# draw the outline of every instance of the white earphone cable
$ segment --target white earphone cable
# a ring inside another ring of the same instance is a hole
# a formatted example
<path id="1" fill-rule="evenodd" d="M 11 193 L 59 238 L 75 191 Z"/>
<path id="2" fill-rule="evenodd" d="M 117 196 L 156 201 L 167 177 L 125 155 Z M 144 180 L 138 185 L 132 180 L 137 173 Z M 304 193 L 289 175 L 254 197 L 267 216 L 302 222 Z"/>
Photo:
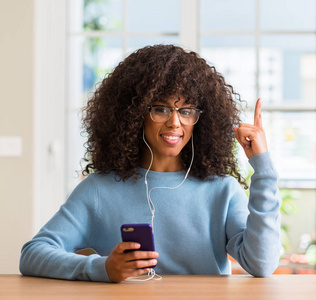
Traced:
<path id="1" fill-rule="evenodd" d="M 151 222 L 153 233 L 154 231 L 154 225 L 153 221 L 154 221 L 155 208 L 152 200 L 150 196 L 152 190 L 157 189 L 175 189 L 181 186 L 185 181 L 188 175 L 194 160 L 194 149 L 193 136 L 193 132 L 192 135 L 191 139 L 192 145 L 192 156 L 190 164 L 188 169 L 182 182 L 178 185 L 174 187 L 154 187 L 149 190 L 148 185 L 147 176 L 151 168 L 153 161 L 153 154 L 152 150 L 147 142 L 146 142 L 144 130 L 143 131 L 143 139 L 151 154 L 151 161 L 149 166 L 145 174 L 145 178 L 144 180 L 146 187 L 146 191 L 147 199 L 150 211 L 151 211 Z M 148 278 L 141 278 L 141 276 L 131 277 L 130 277 L 126 280 L 133 281 L 147 281 L 152 279 L 157 280 L 163 279 L 160 275 L 156 274 L 155 270 L 152 267 L 149 272 L 147 274 Z"/>
<path id="2" fill-rule="evenodd" d="M 153 280 L 151 279 L 156 280 L 160 280 L 163 278 L 160 275 L 156 274 L 155 270 L 152 267 L 149 272 L 147 274 L 148 277 L 146 278 L 141 278 L 147 275 L 143 275 L 132 277 L 127 278 L 127 281 L 144 281 Z M 155 278 L 156 277 L 158 278 Z"/>
<path id="3" fill-rule="evenodd" d="M 153 161 L 153 153 L 145 138 L 144 129 L 143 131 L 143 139 L 151 154 L 151 161 L 149 166 L 145 174 L 145 180 L 144 180 L 146 187 L 146 191 L 148 204 L 152 215 L 151 220 L 152 229 L 154 232 L 154 224 L 153 224 L 155 209 L 153 202 L 150 196 L 151 192 L 155 189 L 175 189 L 179 187 L 184 183 L 187 178 L 192 166 L 194 158 L 194 151 L 193 132 L 191 138 L 192 152 L 192 156 L 190 164 L 188 169 L 182 182 L 178 185 L 174 187 L 154 187 L 149 190 L 148 185 L 147 176 L 152 165 Z"/>

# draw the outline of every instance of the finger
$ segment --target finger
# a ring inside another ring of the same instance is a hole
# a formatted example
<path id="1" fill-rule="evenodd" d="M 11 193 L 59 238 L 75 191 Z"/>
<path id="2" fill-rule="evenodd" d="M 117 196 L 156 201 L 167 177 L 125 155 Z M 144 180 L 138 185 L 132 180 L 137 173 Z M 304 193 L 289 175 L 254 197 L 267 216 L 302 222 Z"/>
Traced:
<path id="1" fill-rule="evenodd" d="M 241 142 L 252 141 L 255 139 L 257 132 L 259 132 L 259 129 L 253 125 L 249 126 L 246 126 L 240 127 L 238 131 L 239 135 L 239 138 Z"/>
<path id="2" fill-rule="evenodd" d="M 151 259 L 158 258 L 159 256 L 159 254 L 157 252 L 153 251 L 134 251 L 126 254 L 126 261 L 136 260 L 145 259 Z"/>
<path id="3" fill-rule="evenodd" d="M 115 251 L 116 253 L 120 254 L 124 253 L 125 250 L 136 250 L 140 248 L 142 246 L 138 243 L 132 242 L 122 242 L 120 243 L 116 246 Z"/>
<path id="4" fill-rule="evenodd" d="M 140 269 L 149 268 L 157 265 L 157 260 L 155 259 L 149 259 L 147 260 L 138 260 L 127 262 L 124 264 L 124 268 L 127 269 Z"/>
<path id="5" fill-rule="evenodd" d="M 237 141 L 241 144 L 241 141 L 239 135 L 238 127 L 234 127 L 234 130 Z"/>
<path id="6" fill-rule="evenodd" d="M 113 282 L 120 282 L 125 280 L 131 277 L 135 277 L 149 272 L 150 270 L 150 268 L 145 268 L 143 269 L 133 269 L 127 270 L 119 274 L 114 277 L 110 277 L 110 280 Z"/>
<path id="7" fill-rule="evenodd" d="M 236 138 L 239 143 L 243 148 L 248 147 L 249 147 L 250 143 L 250 141 L 247 137 L 241 138 L 244 136 L 240 133 L 241 129 L 237 127 L 234 128 Z"/>
<path id="8" fill-rule="evenodd" d="M 144 269 L 136 269 L 132 271 L 127 272 L 126 275 L 126 279 L 131 278 L 129 277 L 134 277 L 142 275 L 149 272 L 150 270 L 150 268 L 146 268 Z"/>
<path id="9" fill-rule="evenodd" d="M 252 124 L 246 123 L 240 123 L 239 126 L 239 128 L 243 129 L 247 129 L 247 128 L 251 129 L 256 128 L 256 126 Z"/>
<path id="10" fill-rule="evenodd" d="M 257 127 L 262 128 L 262 124 L 261 109 L 261 101 L 260 97 L 257 101 L 255 108 L 254 119 L 254 125 Z"/>

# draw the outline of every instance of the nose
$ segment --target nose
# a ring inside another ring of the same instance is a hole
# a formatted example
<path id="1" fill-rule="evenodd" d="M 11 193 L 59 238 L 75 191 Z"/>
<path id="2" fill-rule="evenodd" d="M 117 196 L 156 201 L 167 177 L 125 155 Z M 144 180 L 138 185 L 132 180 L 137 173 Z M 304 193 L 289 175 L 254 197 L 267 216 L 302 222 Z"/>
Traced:
<path id="1" fill-rule="evenodd" d="M 180 118 L 179 117 L 179 112 L 175 110 L 174 110 L 171 115 L 169 119 L 166 122 L 166 126 L 172 128 L 177 128 L 181 126 Z"/>

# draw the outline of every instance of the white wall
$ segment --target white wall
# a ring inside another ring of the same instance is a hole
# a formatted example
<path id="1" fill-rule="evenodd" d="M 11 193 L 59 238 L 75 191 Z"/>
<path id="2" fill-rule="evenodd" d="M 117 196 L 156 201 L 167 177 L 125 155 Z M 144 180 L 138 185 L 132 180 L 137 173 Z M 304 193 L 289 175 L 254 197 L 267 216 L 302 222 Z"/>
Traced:
<path id="1" fill-rule="evenodd" d="M 5 1 L 1 0 L 0 5 L 0 83 L 1 88 L 0 99 L 0 136 L 18 136 L 22 138 L 22 156 L 12 158 L 0 157 L 0 273 L 17 273 L 20 251 L 21 247 L 25 241 L 31 237 L 32 225 L 32 212 L 33 206 L 32 202 L 33 170 L 32 156 L 33 134 L 32 130 L 33 108 L 33 0 L 21 0 Z"/>
<path id="2" fill-rule="evenodd" d="M 0 7 L 0 82 L 1 86 L 0 107 L 0 137 L 17 136 L 22 139 L 22 155 L 15 157 L 0 156 L 0 273 L 19 273 L 18 265 L 21 247 L 41 228 L 58 209 L 65 200 L 65 174 L 64 151 L 65 129 L 65 92 L 66 76 L 65 72 L 66 38 L 66 0 L 18 0 L 6 1 L 0 0 Z"/>

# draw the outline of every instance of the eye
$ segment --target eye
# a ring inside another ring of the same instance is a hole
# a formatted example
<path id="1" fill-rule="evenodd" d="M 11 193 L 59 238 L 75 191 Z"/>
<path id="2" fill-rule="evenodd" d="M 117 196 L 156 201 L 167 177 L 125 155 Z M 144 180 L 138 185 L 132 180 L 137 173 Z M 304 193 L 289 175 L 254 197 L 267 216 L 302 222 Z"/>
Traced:
<path id="1" fill-rule="evenodd" d="M 153 107 L 155 113 L 160 114 L 169 114 L 170 112 L 169 108 L 164 106 L 157 106 Z"/>
<path id="2" fill-rule="evenodd" d="M 190 117 L 194 115 L 195 114 L 195 110 L 190 108 L 182 108 L 180 113 L 181 113 L 182 116 L 186 117 Z"/>

